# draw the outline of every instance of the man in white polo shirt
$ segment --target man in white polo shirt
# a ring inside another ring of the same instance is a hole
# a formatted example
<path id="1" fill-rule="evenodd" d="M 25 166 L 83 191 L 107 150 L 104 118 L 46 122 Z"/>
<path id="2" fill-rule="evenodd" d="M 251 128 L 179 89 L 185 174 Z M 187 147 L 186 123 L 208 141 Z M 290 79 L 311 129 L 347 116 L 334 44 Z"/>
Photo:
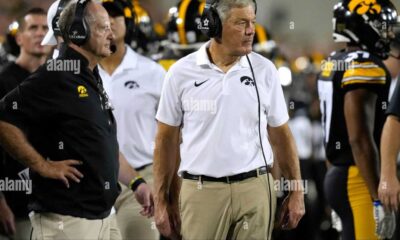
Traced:
<path id="1" fill-rule="evenodd" d="M 272 176 L 268 171 L 276 159 L 284 176 L 290 180 L 300 180 L 299 164 L 295 144 L 287 123 L 289 119 L 277 71 L 270 61 L 251 51 L 254 32 L 256 2 L 252 0 L 227 0 L 213 1 L 208 0 L 199 26 L 210 36 L 211 40 L 195 52 L 181 59 L 171 67 L 165 78 L 158 111 L 156 117 L 159 122 L 157 134 L 154 162 L 155 220 L 158 228 L 162 234 L 174 239 L 179 239 L 181 234 L 183 239 L 270 239 L 273 226 L 276 203 Z M 295 228 L 304 213 L 303 188 L 292 190 L 283 205 L 279 221 L 281 226 L 287 229 Z M 176 170 L 183 179 L 179 195 L 179 183 Z M 179 138 L 180 133 L 182 137 L 181 145 Z"/>
<path id="2" fill-rule="evenodd" d="M 106 91 L 109 96 L 114 107 L 114 114 L 117 124 L 117 138 L 121 151 L 131 165 L 147 182 L 151 186 L 153 181 L 152 168 L 156 124 L 155 116 L 161 92 L 162 82 L 166 71 L 158 64 L 150 59 L 140 55 L 131 49 L 126 43 L 130 43 L 133 37 L 134 17 L 131 6 L 124 0 L 104 0 L 102 4 L 110 16 L 111 28 L 114 34 L 114 39 L 116 50 L 113 55 L 100 61 L 99 71 Z M 118 224 L 123 239 L 154 240 L 159 239 L 159 233 L 152 223 L 154 219 L 143 216 L 139 213 L 142 207 L 136 200 L 130 189 L 122 185 L 122 191 L 115 204 Z"/>

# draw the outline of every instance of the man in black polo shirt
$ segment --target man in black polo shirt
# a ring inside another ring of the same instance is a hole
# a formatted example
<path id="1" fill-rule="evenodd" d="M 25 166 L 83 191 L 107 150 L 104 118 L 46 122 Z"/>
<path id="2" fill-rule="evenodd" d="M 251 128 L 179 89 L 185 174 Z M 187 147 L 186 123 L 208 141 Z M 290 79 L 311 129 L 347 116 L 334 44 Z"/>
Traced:
<path id="1" fill-rule="evenodd" d="M 29 206 L 34 213 L 31 217 L 33 228 L 33 239 L 99 239 L 109 239 L 109 213 L 119 192 L 118 179 L 118 148 L 115 122 L 108 99 L 103 89 L 96 65 L 99 59 L 110 55 L 110 46 L 113 38 L 107 13 L 102 6 L 91 1 L 74 1 L 65 8 L 61 14 L 59 24 L 68 48 L 55 60 L 46 64 L 3 99 L 0 103 L 0 140 L 4 147 L 16 158 L 31 168 L 31 176 L 33 183 L 33 200 Z M 69 30 L 75 19 L 76 7 L 84 9 L 82 14 L 89 32 L 84 43 L 72 43 L 69 38 L 75 32 Z"/>
<path id="2" fill-rule="evenodd" d="M 0 99 L 12 90 L 40 66 L 44 63 L 51 48 L 40 44 L 48 30 L 46 19 L 46 11 L 40 8 L 32 8 L 26 12 L 23 16 L 18 19 L 19 30 L 16 35 L 16 41 L 20 48 L 20 53 L 16 61 L 8 63 L 3 69 L 0 74 Z M 14 239 L 28 239 L 31 231 L 31 225 L 28 216 L 28 200 L 30 189 L 28 189 L 29 185 L 22 189 L 13 188 L 11 189 L 4 189 L 0 188 L 0 191 L 3 190 L 4 197 L 0 197 L 0 237 L 3 234 L 9 236 L 14 235 Z M 27 179 L 27 171 L 26 167 L 14 160 L 2 150 L 0 150 L 0 180 L 3 183 L 9 182 L 15 185 Z"/>

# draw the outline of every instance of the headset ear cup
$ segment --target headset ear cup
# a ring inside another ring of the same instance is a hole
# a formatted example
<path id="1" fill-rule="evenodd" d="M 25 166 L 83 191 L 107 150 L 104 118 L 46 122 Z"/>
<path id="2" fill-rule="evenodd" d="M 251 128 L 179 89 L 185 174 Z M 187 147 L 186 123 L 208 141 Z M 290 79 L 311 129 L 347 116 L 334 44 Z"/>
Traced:
<path id="1" fill-rule="evenodd" d="M 213 33 L 213 37 L 218 37 L 219 39 L 222 35 L 222 23 L 218 13 L 216 9 L 215 8 L 211 8 L 210 11 L 211 16 L 212 14 L 212 21 L 210 21 L 212 25 Z"/>
<path id="2" fill-rule="evenodd" d="M 83 20 L 84 32 L 85 38 L 83 40 L 82 45 L 86 43 L 90 38 L 91 33 L 89 25 L 85 20 L 84 18 Z"/>
<path id="3" fill-rule="evenodd" d="M 208 21 L 208 29 L 206 29 L 202 30 L 204 34 L 211 38 L 218 37 L 221 31 L 222 25 L 221 27 L 221 22 L 219 17 L 218 14 L 214 8 L 211 8 L 205 11 L 204 10 L 201 20 L 204 25 L 206 21 L 207 23 Z"/>
<path id="4" fill-rule="evenodd" d="M 79 46 L 81 46 L 85 44 L 90 34 L 90 32 L 85 21 L 84 20 L 80 23 L 74 23 L 70 28 L 68 34 L 69 37 L 68 37 L 71 42 Z M 79 36 L 77 37 L 70 37 L 72 36 Z"/>
<path id="5" fill-rule="evenodd" d="M 86 21 L 84 17 L 84 11 L 87 4 L 90 0 L 82 0 L 78 1 L 76 6 L 75 15 L 73 22 L 68 30 L 68 39 L 73 43 L 79 46 L 81 46 L 85 44 L 88 39 L 90 35 L 90 31 L 89 26 Z"/>

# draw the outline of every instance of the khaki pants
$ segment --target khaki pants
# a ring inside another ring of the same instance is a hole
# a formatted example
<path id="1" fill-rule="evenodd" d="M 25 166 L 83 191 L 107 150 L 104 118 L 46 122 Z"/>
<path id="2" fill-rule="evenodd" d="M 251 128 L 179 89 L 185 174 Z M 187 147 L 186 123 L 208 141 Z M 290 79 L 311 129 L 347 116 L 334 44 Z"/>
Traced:
<path id="1" fill-rule="evenodd" d="M 118 226 L 121 232 L 122 239 L 149 240 L 159 240 L 159 233 L 155 225 L 153 218 L 148 219 L 148 218 L 143 216 L 139 213 L 142 208 L 135 198 L 133 192 L 128 188 L 121 183 L 122 191 L 115 204 Z M 148 166 L 143 170 L 138 172 L 146 181 L 150 185 L 148 186 L 153 186 L 152 166 Z"/>
<path id="2" fill-rule="evenodd" d="M 183 179 L 180 197 L 180 208 L 182 225 L 180 229 L 184 240 L 204 240 L 235 239 L 252 240 L 271 239 L 276 206 L 276 197 L 273 185 L 273 179 L 271 174 L 265 174 L 260 176 L 229 184 L 216 182 L 201 182 L 194 180 Z M 267 177 L 269 175 L 269 188 Z"/>
<path id="3" fill-rule="evenodd" d="M 7 237 L 0 234 L 0 240 L 6 240 L 10 239 L 19 240 L 29 240 L 30 238 L 32 227 L 29 218 L 23 219 L 17 219 L 15 220 L 16 228 L 16 234 L 12 237 Z"/>
<path id="4" fill-rule="evenodd" d="M 92 220 L 63 215 L 52 213 L 35 213 L 30 216 L 33 229 L 32 240 L 73 240 L 77 239 L 84 240 L 110 240 L 110 217 L 97 220 Z"/>
<path id="5" fill-rule="evenodd" d="M 122 240 L 122 236 L 119 228 L 117 223 L 117 219 L 116 214 L 112 214 L 111 216 L 110 214 L 110 240 Z"/>

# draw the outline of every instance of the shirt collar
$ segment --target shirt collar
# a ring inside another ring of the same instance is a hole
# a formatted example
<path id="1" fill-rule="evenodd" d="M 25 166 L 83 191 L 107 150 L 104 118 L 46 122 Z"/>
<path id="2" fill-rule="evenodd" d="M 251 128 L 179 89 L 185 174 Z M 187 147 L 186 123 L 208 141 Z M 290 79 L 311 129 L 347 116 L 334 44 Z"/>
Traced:
<path id="1" fill-rule="evenodd" d="M 202 66 L 207 66 L 211 68 L 212 68 L 212 64 L 213 65 L 210 60 L 207 52 L 207 48 L 209 47 L 211 40 L 201 46 L 197 53 L 196 60 L 197 65 Z M 247 56 L 242 56 L 237 64 L 241 67 L 244 68 L 250 68 L 249 63 L 246 57 Z"/>
<path id="2" fill-rule="evenodd" d="M 87 58 L 72 48 L 68 46 L 67 46 L 65 50 L 66 51 L 60 51 L 59 54 L 59 58 L 62 59 L 80 60 L 81 64 L 81 69 L 83 69 L 88 68 L 89 64 L 89 62 Z"/>
<path id="3" fill-rule="evenodd" d="M 133 69 L 137 68 L 138 58 L 138 54 L 127 45 L 125 45 L 126 47 L 126 52 L 121 63 L 119 67 L 122 71 L 126 69 Z"/>

